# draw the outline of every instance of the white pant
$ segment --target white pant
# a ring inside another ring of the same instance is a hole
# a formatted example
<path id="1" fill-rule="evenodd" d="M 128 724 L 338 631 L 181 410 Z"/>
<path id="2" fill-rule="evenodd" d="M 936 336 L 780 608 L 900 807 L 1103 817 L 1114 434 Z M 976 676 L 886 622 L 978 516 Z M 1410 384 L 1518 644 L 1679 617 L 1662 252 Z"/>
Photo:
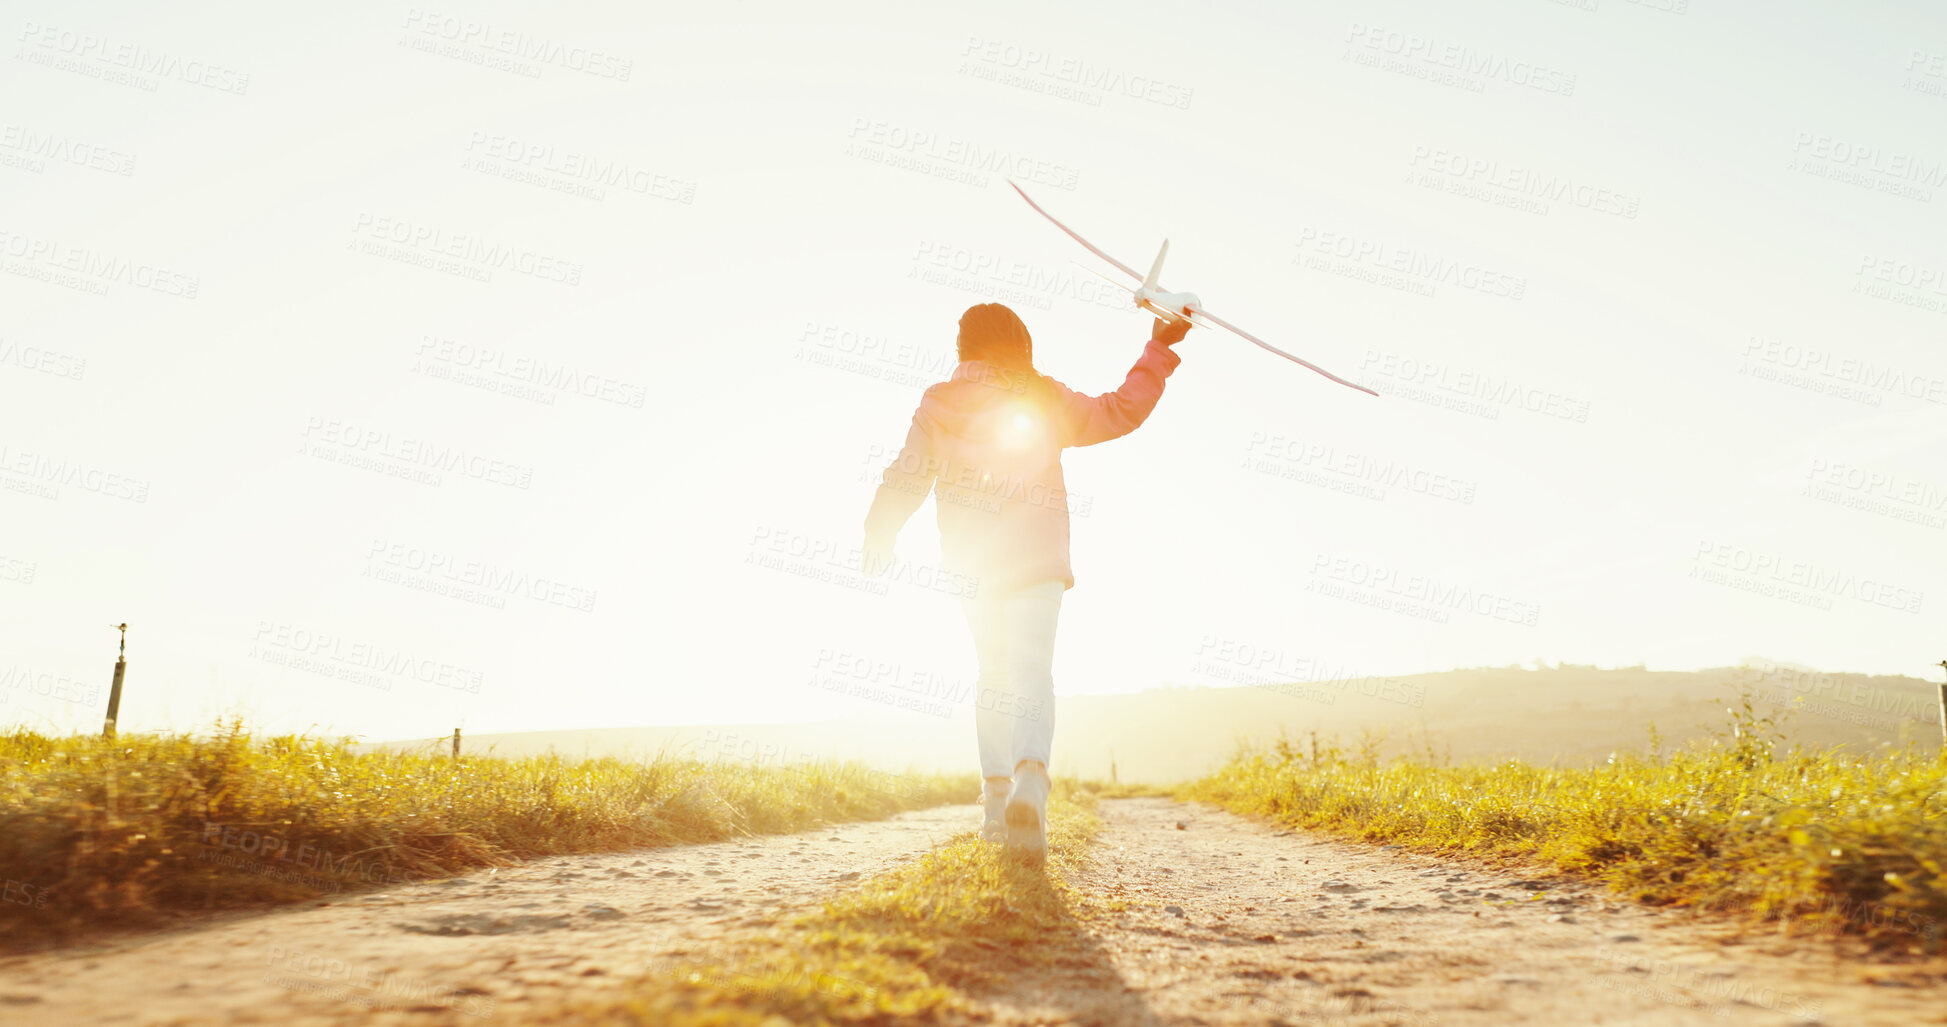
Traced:
<path id="1" fill-rule="evenodd" d="M 972 632 L 979 673 L 974 697 L 979 755 L 983 777 L 1011 777 L 1018 761 L 1034 760 L 1049 764 L 1054 723 L 1052 666 L 1058 612 L 1066 585 L 1057 580 L 1032 585 L 1001 596 L 978 595 L 961 603 Z"/>

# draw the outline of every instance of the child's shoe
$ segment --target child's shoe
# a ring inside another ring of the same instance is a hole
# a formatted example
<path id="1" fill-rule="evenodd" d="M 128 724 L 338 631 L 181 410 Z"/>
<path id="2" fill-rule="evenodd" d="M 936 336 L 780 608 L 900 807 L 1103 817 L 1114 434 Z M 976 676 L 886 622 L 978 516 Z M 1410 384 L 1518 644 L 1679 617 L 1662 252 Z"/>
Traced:
<path id="1" fill-rule="evenodd" d="M 1046 835 L 1046 806 L 1050 785 L 1044 764 L 1037 761 L 1022 761 L 1016 769 L 1012 791 L 1005 804 L 1006 846 L 1037 865 L 1045 860 L 1047 846 Z"/>
<path id="2" fill-rule="evenodd" d="M 984 821 L 980 834 L 983 840 L 998 843 L 1006 840 L 1005 808 L 1013 781 L 1007 777 L 990 777 L 983 780 Z"/>

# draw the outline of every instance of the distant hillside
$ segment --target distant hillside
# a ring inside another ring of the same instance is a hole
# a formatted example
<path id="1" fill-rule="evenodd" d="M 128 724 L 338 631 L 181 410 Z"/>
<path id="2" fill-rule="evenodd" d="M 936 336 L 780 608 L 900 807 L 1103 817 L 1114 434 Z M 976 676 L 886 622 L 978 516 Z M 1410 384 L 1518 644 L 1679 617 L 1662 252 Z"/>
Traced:
<path id="1" fill-rule="evenodd" d="M 1197 777 L 1221 764 L 1242 741 L 1265 742 L 1284 734 L 1305 745 L 1312 731 L 1350 748 L 1370 736 L 1384 753 L 1428 752 L 1462 762 L 1515 758 L 1573 763 L 1601 760 L 1613 751 L 1643 749 L 1653 722 L 1670 750 L 1722 730 L 1741 685 L 1755 694 L 1759 715 L 1779 714 L 1794 697 L 1802 706 L 1784 721 L 1787 738 L 1815 747 L 1841 745 L 1860 750 L 1912 740 L 1931 752 L 1941 744 L 1936 684 L 1916 678 L 1823 673 L 1761 663 L 1694 673 L 1584 667 L 1471 669 L 1392 678 L 1156 689 L 1132 694 L 1060 697 L 1054 759 L 1056 770 L 1107 779 L 1113 765 L 1120 780 L 1165 783 Z M 813 757 L 857 759 L 885 768 L 974 769 L 973 714 L 963 705 L 949 718 L 900 711 L 807 724 L 610 728 L 471 736 L 465 749 L 511 755 L 554 750 L 566 755 L 649 755 L 659 752 L 786 763 Z M 394 742 L 392 748 L 431 743 Z"/>

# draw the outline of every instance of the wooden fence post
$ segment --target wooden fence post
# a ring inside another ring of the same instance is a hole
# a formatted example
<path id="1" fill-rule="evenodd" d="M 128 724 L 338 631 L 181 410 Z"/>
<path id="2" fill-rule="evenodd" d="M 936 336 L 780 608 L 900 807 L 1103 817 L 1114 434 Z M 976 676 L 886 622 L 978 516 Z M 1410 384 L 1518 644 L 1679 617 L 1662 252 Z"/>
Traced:
<path id="1" fill-rule="evenodd" d="M 1947 682 L 1943 682 L 1939 687 L 1938 693 L 1941 722 L 1943 734 L 1943 753 L 1947 753 Z M 1942 660 L 1939 665 L 1947 672 L 1947 660 Z"/>
<path id="2" fill-rule="evenodd" d="M 121 633 L 121 639 L 117 662 L 114 668 L 108 707 L 104 725 L 103 738 L 113 739 L 116 734 L 119 710 L 126 670 L 126 631 L 128 626 L 125 622 L 118 625 L 110 625 L 119 629 Z"/>

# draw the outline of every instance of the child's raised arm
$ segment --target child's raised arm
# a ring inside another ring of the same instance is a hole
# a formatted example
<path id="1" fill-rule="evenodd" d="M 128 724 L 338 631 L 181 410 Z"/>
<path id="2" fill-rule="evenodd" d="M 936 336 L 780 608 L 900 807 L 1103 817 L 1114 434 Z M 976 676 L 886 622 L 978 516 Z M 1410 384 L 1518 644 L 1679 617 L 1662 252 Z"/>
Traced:
<path id="1" fill-rule="evenodd" d="M 1182 360 L 1170 346 L 1182 339 L 1189 326 L 1187 322 L 1165 322 L 1159 318 L 1153 327 L 1151 339 L 1118 390 L 1097 396 L 1085 396 L 1055 382 L 1065 446 L 1086 446 L 1117 438 L 1132 431 L 1146 420 L 1160 399 L 1166 379 Z"/>

